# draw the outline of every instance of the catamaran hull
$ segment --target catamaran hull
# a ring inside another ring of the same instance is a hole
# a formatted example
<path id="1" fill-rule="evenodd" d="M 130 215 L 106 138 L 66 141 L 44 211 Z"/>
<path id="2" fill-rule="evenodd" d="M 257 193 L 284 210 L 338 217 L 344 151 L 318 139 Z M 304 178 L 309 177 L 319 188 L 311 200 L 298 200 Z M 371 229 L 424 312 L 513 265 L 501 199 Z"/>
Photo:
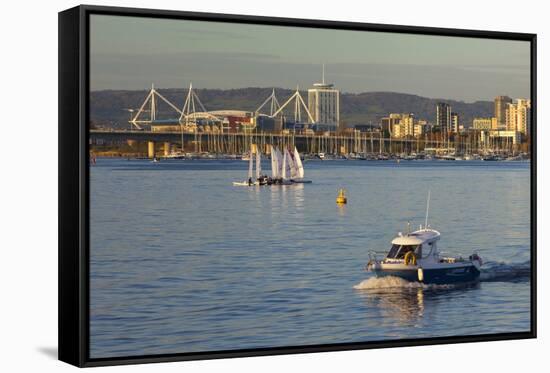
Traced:
<path id="1" fill-rule="evenodd" d="M 473 265 L 467 265 L 467 266 L 448 268 L 424 269 L 420 271 L 415 267 L 406 270 L 400 269 L 376 269 L 373 271 L 377 277 L 395 276 L 411 282 L 421 282 L 427 284 L 436 284 L 440 285 L 447 284 L 451 284 L 470 283 L 478 281 L 480 276 L 480 270 Z"/>
<path id="2" fill-rule="evenodd" d="M 291 179 L 292 184 L 293 183 L 304 184 L 308 183 L 312 183 L 312 181 L 311 180 L 295 179 Z"/>

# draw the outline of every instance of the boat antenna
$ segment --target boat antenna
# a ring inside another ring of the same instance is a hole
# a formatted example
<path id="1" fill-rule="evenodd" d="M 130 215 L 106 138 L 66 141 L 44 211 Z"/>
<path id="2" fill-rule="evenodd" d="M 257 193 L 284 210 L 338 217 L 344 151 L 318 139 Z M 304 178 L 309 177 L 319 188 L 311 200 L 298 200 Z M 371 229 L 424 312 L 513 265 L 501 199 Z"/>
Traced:
<path id="1" fill-rule="evenodd" d="M 431 193 L 431 192 L 430 188 L 428 191 L 427 204 L 425 220 L 425 227 L 423 228 L 427 229 L 428 225 L 429 209 Z"/>

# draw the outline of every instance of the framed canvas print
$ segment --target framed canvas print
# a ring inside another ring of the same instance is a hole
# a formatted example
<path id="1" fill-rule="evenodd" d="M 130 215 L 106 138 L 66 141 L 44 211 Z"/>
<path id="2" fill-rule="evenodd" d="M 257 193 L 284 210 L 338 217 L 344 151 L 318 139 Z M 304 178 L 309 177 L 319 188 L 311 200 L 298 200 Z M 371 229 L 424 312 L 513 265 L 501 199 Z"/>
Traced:
<path id="1" fill-rule="evenodd" d="M 105 365 L 530 338 L 536 336 L 536 35 L 528 34 L 87 6 L 81 6 L 59 13 L 59 358 L 79 367 Z"/>

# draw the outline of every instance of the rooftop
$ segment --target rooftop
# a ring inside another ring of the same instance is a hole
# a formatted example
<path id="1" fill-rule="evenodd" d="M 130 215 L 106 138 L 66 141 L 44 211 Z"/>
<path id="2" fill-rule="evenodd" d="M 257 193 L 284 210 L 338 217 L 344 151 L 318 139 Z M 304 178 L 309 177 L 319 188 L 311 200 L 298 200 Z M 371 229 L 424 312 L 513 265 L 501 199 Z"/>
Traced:
<path id="1" fill-rule="evenodd" d="M 418 245 L 426 242 L 438 240 L 440 238 L 440 234 L 437 230 L 429 229 L 424 229 L 413 232 L 406 235 L 398 236 L 392 240 L 392 244 L 403 245 Z"/>

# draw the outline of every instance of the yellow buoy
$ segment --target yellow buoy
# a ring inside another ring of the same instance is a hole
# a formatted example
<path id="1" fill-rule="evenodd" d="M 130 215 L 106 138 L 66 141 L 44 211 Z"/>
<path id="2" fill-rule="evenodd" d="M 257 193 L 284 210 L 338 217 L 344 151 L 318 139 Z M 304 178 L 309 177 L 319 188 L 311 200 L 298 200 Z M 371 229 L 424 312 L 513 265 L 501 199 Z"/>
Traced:
<path id="1" fill-rule="evenodd" d="M 336 203 L 339 204 L 345 204 L 347 203 L 347 199 L 345 195 L 345 190 L 341 188 L 339 191 L 338 195 L 336 199 Z"/>

